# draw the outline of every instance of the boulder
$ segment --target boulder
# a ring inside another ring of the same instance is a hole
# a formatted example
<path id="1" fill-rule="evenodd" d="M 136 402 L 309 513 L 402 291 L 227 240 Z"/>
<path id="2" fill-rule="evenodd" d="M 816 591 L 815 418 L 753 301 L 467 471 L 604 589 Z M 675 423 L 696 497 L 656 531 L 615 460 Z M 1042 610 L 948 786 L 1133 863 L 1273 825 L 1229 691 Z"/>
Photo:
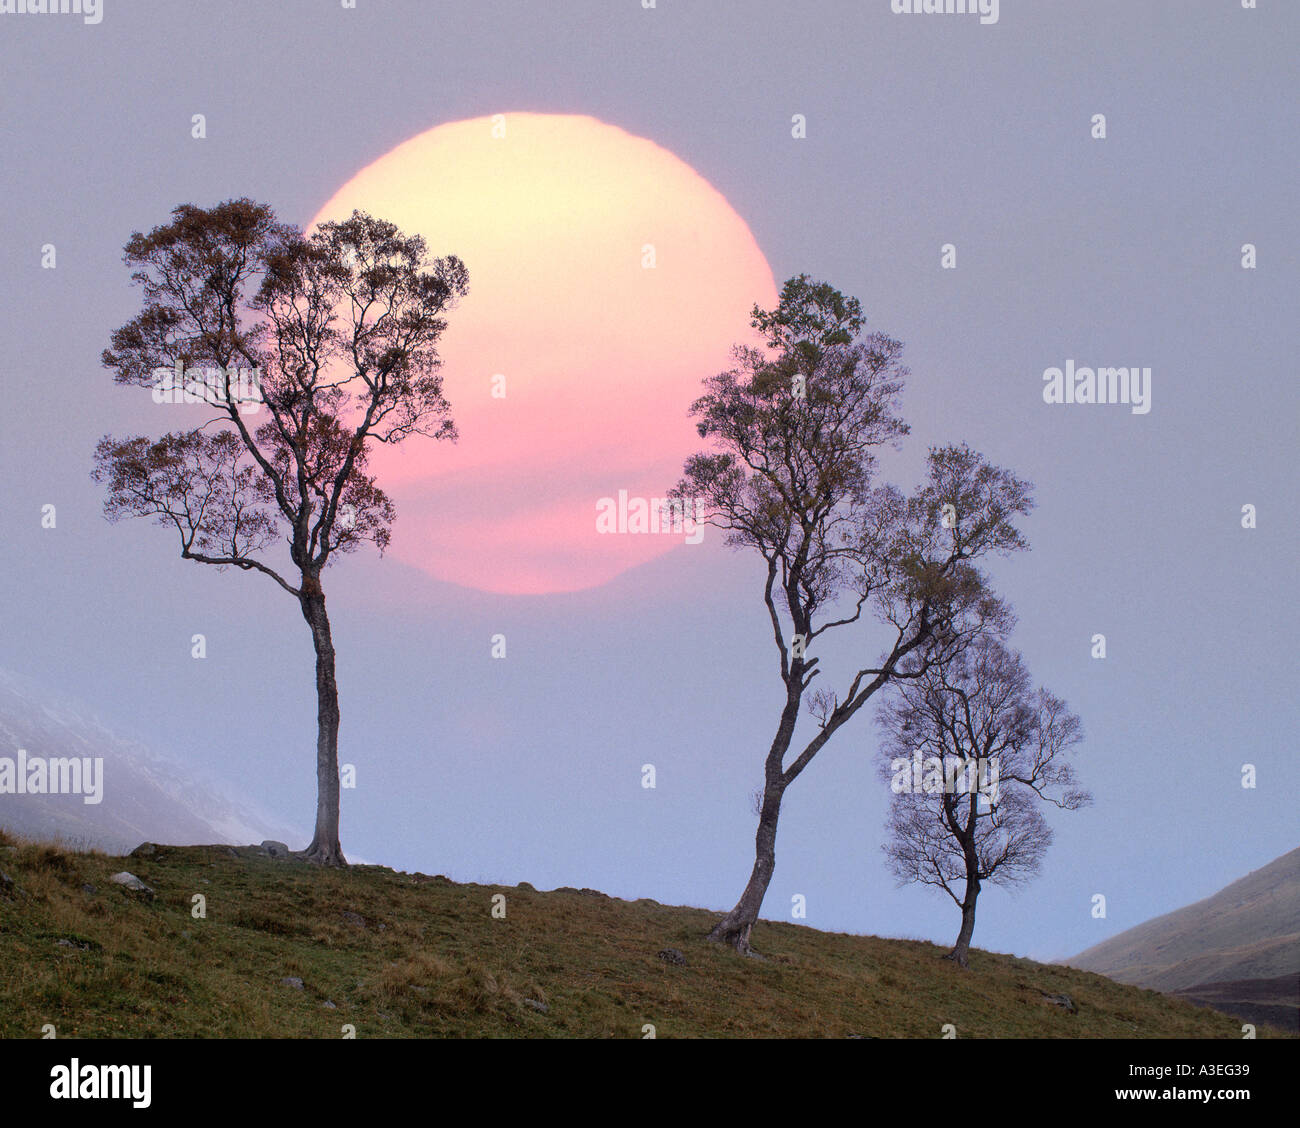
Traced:
<path id="1" fill-rule="evenodd" d="M 112 876 L 111 881 L 121 886 L 127 891 L 147 901 L 153 901 L 156 895 L 154 890 L 141 881 L 138 877 L 126 871 L 122 871 Z"/>
<path id="2" fill-rule="evenodd" d="M 289 857 L 291 852 L 286 844 L 272 840 L 264 840 L 260 845 L 262 849 L 266 851 L 272 858 L 282 858 Z"/>
<path id="3" fill-rule="evenodd" d="M 668 963 L 678 966 L 687 966 L 687 961 L 683 953 L 679 950 L 671 948 L 660 950 L 657 954 L 658 958 Z"/>
<path id="4" fill-rule="evenodd" d="M 284 977 L 280 980 L 280 984 L 298 990 L 304 990 L 304 983 L 302 979 L 298 977 Z"/>

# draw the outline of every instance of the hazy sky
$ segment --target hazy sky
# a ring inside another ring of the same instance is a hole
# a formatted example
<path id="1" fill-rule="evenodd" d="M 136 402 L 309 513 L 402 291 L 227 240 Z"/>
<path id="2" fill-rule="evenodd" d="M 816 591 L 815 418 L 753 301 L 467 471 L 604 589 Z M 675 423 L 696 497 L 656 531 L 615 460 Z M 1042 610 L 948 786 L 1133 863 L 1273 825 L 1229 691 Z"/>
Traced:
<path id="1" fill-rule="evenodd" d="M 1295 508 L 1297 220 L 1294 72 L 1300 5 L 1264 0 L 1254 12 L 1231 0 L 1003 0 L 995 25 L 962 15 L 892 15 L 888 0 L 807 3 L 568 0 L 564 3 L 287 0 L 193 4 L 104 0 L 103 17 L 0 15 L 0 258 L 4 271 L 0 526 L 5 546 L 0 663 L 86 701 L 125 735 L 213 770 L 310 836 L 314 803 L 315 700 L 310 639 L 296 604 L 267 580 L 181 562 L 171 536 L 142 522 L 107 525 L 88 469 L 97 438 L 151 427 L 147 393 L 117 388 L 98 360 L 111 332 L 139 310 L 120 252 L 130 233 L 164 222 L 173 206 L 250 195 L 303 224 L 355 173 L 403 141 L 438 124 L 511 110 L 587 114 L 657 143 L 705 176 L 747 223 L 778 280 L 805 271 L 861 298 L 871 325 L 907 342 L 909 442 L 886 469 L 910 488 L 929 443 L 963 440 L 1037 484 L 1038 508 L 1025 525 L 1034 550 L 992 571 L 1020 618 L 1014 639 L 1034 675 L 1081 714 L 1087 735 L 1077 763 L 1096 805 L 1048 815 L 1058 835 L 1041 877 L 1019 894 L 984 894 L 974 944 L 1039 957 L 1063 956 L 1210 892 L 1296 846 Z M 577 594 L 508 597 L 442 584 L 392 558 L 347 557 L 327 575 L 343 712 L 340 759 L 358 765 L 358 789 L 343 792 L 344 852 L 462 880 L 595 887 L 617 895 L 729 909 L 753 863 L 753 792 L 782 700 L 756 565 L 712 538 Z M 941 894 L 892 887 L 880 852 L 887 795 L 874 773 L 875 733 L 865 710 L 819 756 L 786 797 L 765 916 L 788 917 L 793 894 L 804 894 L 813 927 L 952 941 L 958 915 Z M 1066 364 L 1151 368 L 1151 410 L 1043 403 L 1043 370 Z M 842 685 L 852 654 L 836 648 L 822 662 Z M 189 638 L 205 633 L 209 657 L 191 660 Z M 490 659 L 494 633 L 508 636 L 508 659 Z M 1258 269 L 1242 270 L 1242 244 L 1257 245 Z M 940 269 L 942 244 L 957 246 L 957 269 Z M 206 114 L 207 139 L 190 138 L 193 113 Z M 44 243 L 56 244 L 57 269 L 40 268 Z M 1090 658 L 1093 634 L 1106 634 L 1108 657 Z M 57 529 L 40 528 L 44 504 L 57 505 Z M 1107 896 L 1108 918 L 1091 917 L 1092 894 Z M 1242 764 L 1256 765 L 1258 787 L 1241 788 Z M 807 138 L 791 137 L 791 115 L 806 115 Z M 657 788 L 640 787 L 646 762 L 657 765 Z M 859 645 L 872 658 L 885 640 L 867 633 Z M 1106 114 L 1107 139 L 1090 137 L 1096 113 Z M 1257 507 L 1257 528 L 1241 528 L 1244 504 Z"/>

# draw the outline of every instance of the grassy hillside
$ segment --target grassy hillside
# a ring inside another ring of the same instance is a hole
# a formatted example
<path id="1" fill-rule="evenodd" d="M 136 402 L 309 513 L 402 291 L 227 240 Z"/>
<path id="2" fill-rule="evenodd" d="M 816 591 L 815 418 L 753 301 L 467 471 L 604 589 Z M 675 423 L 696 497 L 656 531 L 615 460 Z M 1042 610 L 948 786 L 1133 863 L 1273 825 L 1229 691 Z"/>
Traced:
<path id="1" fill-rule="evenodd" d="M 654 1024 L 657 1036 L 940 1037 L 943 1024 L 954 1024 L 959 1037 L 1241 1037 L 1240 1022 L 1213 1011 L 1077 970 L 973 950 L 970 972 L 961 972 L 928 943 L 824 933 L 791 924 L 762 922 L 753 939 L 768 960 L 746 960 L 701 939 L 715 915 L 705 911 L 614 899 L 592 892 L 455 884 L 443 878 L 366 866 L 326 872 L 293 859 L 272 859 L 254 848 L 166 847 L 125 860 L 0 838 L 0 945 L 0 1037 L 39 1037 L 43 1024 L 54 1023 L 59 1037 L 339 1037 L 343 1024 L 355 1024 L 357 1037 L 642 1037 L 644 1024 Z M 113 873 L 131 871 L 157 893 L 152 901 L 110 882 Z M 206 920 L 192 917 L 193 895 L 206 898 Z M 1046 995 L 1070 995 L 1077 1013 L 1052 1003 Z M 497 893 L 505 896 L 505 920 L 490 913 Z M 679 949 L 685 966 L 658 957 L 663 949 Z"/>

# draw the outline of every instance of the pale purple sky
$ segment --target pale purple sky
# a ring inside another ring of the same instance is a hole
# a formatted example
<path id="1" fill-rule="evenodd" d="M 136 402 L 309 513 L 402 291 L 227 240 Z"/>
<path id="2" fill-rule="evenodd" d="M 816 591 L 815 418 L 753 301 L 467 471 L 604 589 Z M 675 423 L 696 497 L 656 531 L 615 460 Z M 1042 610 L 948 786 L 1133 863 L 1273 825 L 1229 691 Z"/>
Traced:
<path id="1" fill-rule="evenodd" d="M 1043 958 L 1069 955 L 1143 920 L 1206 895 L 1296 846 L 1296 256 L 1294 63 L 1300 6 L 1219 0 L 1003 2 L 996 25 L 961 16 L 893 16 L 887 0 L 796 4 L 567 0 L 566 4 L 294 0 L 256 4 L 105 0 L 104 20 L 0 15 L 4 407 L 0 417 L 0 527 L 5 545 L 0 663 L 85 701 L 124 734 L 210 770 L 310 836 L 315 710 L 310 640 L 295 603 L 266 580 L 183 563 L 167 533 L 139 522 L 108 526 L 88 470 L 98 437 L 147 427 L 141 391 L 118 389 L 97 361 L 112 331 L 139 308 L 119 256 L 129 234 L 165 221 L 172 206 L 250 195 L 302 223 L 351 175 L 404 140 L 440 123 L 513 109 L 588 114 L 667 147 L 720 190 L 749 225 L 778 279 L 805 271 L 860 297 L 872 326 L 907 341 L 909 443 L 886 467 L 910 487 L 928 443 L 963 440 L 1037 484 L 1030 553 L 993 569 L 1020 618 L 1015 638 L 1033 674 L 1081 714 L 1087 734 L 1077 764 L 1097 803 L 1081 813 L 1048 813 L 1058 835 L 1040 879 L 1014 897 L 993 889 L 981 898 L 975 945 Z M 617 895 L 728 909 L 752 864 L 750 801 L 781 699 L 755 564 L 713 539 L 575 595 L 506 598 L 443 585 L 390 559 L 347 558 L 328 575 L 342 705 L 341 759 L 358 765 L 359 788 L 344 793 L 343 849 L 377 862 L 470 880 L 596 887 Z M 880 854 L 887 795 L 874 773 L 875 735 L 865 712 L 834 740 L 787 795 L 765 915 L 788 919 L 792 895 L 804 894 L 813 927 L 952 941 L 954 907 L 931 890 L 893 888 Z M 1066 363 L 1151 367 L 1152 410 L 1043 404 L 1041 373 Z M 510 657 L 491 661 L 489 638 L 506 633 Z M 189 659 L 192 633 L 207 634 L 208 659 Z M 958 269 L 939 269 L 941 244 L 958 246 Z M 207 115 L 207 140 L 190 139 L 190 114 Z M 1092 114 L 1107 114 L 1108 139 L 1090 139 Z M 1240 269 L 1245 242 L 1258 245 L 1259 269 Z M 44 503 L 58 505 L 58 529 L 40 529 Z M 58 246 L 57 270 L 39 268 L 45 242 Z M 1107 635 L 1109 657 L 1089 658 L 1095 632 Z M 1258 766 L 1256 790 L 1239 786 L 1244 762 Z M 790 138 L 792 114 L 807 115 L 807 139 Z M 657 765 L 657 789 L 639 786 L 644 762 Z M 1245 503 L 1257 506 L 1258 528 L 1240 527 Z M 1108 919 L 1090 916 L 1097 892 L 1108 897 Z"/>

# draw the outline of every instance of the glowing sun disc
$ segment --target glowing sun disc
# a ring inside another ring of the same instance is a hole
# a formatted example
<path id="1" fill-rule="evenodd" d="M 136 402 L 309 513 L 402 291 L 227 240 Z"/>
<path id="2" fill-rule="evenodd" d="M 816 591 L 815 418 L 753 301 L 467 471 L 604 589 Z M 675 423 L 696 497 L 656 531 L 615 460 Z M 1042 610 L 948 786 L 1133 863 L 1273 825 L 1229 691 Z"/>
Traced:
<path id="1" fill-rule="evenodd" d="M 397 448 L 377 448 L 370 466 L 399 507 L 390 552 L 440 579 L 488 591 L 518 593 L 569 591 L 595 586 L 684 542 L 681 533 L 598 534 L 596 510 L 601 498 L 659 498 L 679 478 L 684 457 L 701 446 L 687 412 L 704 378 L 728 367 L 730 345 L 754 338 L 748 324 L 751 305 L 774 305 L 776 293 L 770 268 L 747 226 L 718 191 L 680 159 L 652 142 L 586 116 L 510 113 L 442 125 L 410 139 L 358 173 L 321 208 L 312 225 L 363 210 L 425 238 L 431 255 L 457 254 L 468 266 L 471 293 L 451 312 L 440 347 L 446 391 L 461 438 L 454 444 L 413 437 Z"/>

